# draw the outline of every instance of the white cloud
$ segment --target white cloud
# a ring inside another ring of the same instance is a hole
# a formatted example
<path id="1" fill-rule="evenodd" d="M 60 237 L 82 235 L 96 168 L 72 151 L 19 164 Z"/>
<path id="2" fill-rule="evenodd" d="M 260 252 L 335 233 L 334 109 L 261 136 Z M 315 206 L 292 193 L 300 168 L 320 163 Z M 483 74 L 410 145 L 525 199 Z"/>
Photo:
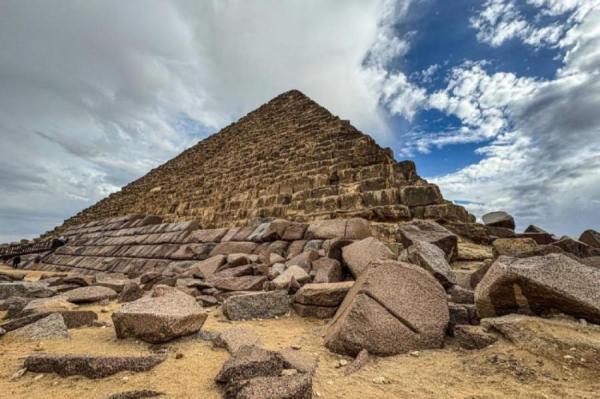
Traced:
<path id="1" fill-rule="evenodd" d="M 0 160 L 0 241 L 36 234 L 51 227 L 180 152 L 184 148 L 284 91 L 295 88 L 384 141 L 391 138 L 379 104 L 382 85 L 388 84 L 387 64 L 407 51 L 408 43 L 394 35 L 392 26 L 404 16 L 411 1 L 357 0 L 341 2 L 305 1 L 164 1 L 154 0 L 62 2 L 3 0 L 0 15 L 0 134 L 5 145 Z"/>
<path id="2" fill-rule="evenodd" d="M 471 26 L 477 30 L 477 37 L 480 41 L 496 47 L 511 39 L 519 39 L 524 43 L 533 47 L 554 46 L 559 44 L 571 27 L 581 22 L 589 12 L 600 4 L 599 0 L 528 0 L 524 1 L 510 0 L 486 0 L 480 12 L 470 19 Z M 536 9 L 537 15 L 533 18 L 525 16 L 521 9 L 526 4 Z M 542 18 L 546 16 L 563 16 L 567 14 L 565 24 Z"/>
<path id="3" fill-rule="evenodd" d="M 505 110 L 500 118 L 504 120 L 492 145 L 479 150 L 486 156 L 482 161 L 451 174 L 433 180 L 441 186 L 447 197 L 473 202 L 468 207 L 477 214 L 496 209 L 505 209 L 514 213 L 522 228 L 532 222 L 556 232 L 577 235 L 585 228 L 597 228 L 600 224 L 600 135 L 600 79 L 600 9 L 589 13 L 580 24 L 569 29 L 569 45 L 564 65 L 554 79 L 547 81 L 524 81 L 515 77 L 497 79 L 478 72 L 479 81 L 502 81 L 503 93 L 494 93 L 485 103 L 493 105 L 505 105 Z M 437 98 L 440 108 L 447 103 Z"/>

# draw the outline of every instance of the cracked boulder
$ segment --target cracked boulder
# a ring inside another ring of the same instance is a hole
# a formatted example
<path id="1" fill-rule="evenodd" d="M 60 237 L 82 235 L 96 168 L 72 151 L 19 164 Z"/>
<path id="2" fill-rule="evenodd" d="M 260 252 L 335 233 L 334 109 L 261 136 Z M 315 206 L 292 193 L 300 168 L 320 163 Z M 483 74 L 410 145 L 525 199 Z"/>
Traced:
<path id="1" fill-rule="evenodd" d="M 475 293 L 475 300 L 479 314 L 482 318 L 499 316 L 511 313 L 530 313 L 539 314 L 555 310 L 596 323 L 600 323 L 600 270 L 580 263 L 563 254 L 549 254 L 551 255 L 523 258 L 500 257 L 495 261 L 476 288 Z"/>
<path id="2" fill-rule="evenodd" d="M 363 349 L 374 355 L 393 355 L 415 350 L 441 347 L 449 318 L 448 305 L 445 290 L 430 274 L 418 266 L 394 261 L 382 261 L 374 264 L 360 276 L 345 298 L 325 334 L 325 346 L 335 352 L 355 356 Z"/>
<path id="3" fill-rule="evenodd" d="M 112 314 L 112 318 L 116 332 L 118 338 L 134 337 L 152 343 L 163 343 L 179 337 L 189 335 L 200 330 L 206 319 L 207 315 L 193 297 L 174 288 L 163 286 L 157 286 L 153 290 L 151 295 L 123 305 L 120 309 Z"/>

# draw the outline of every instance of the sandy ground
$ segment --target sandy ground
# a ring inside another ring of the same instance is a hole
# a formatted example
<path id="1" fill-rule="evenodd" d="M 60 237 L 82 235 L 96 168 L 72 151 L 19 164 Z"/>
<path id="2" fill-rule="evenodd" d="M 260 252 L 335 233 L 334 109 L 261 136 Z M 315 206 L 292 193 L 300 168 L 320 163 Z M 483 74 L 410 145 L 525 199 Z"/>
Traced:
<path id="1" fill-rule="evenodd" d="M 409 354 L 385 358 L 373 358 L 365 368 L 350 376 L 343 376 L 343 370 L 335 367 L 341 356 L 330 353 L 323 347 L 321 335 L 326 325 L 324 321 L 301 318 L 293 315 L 275 320 L 229 322 L 217 311 L 212 311 L 204 326 L 204 330 L 219 331 L 235 326 L 243 326 L 254 330 L 261 338 L 266 348 L 275 349 L 296 345 L 318 357 L 319 365 L 314 380 L 315 398 L 469 398 L 473 399 L 504 398 L 600 398 L 600 374 L 586 368 L 572 368 L 565 363 L 558 363 L 517 348 L 507 342 L 499 342 L 481 351 L 463 351 L 449 339 L 444 349 L 420 352 L 417 357 Z M 158 347 L 133 340 L 117 340 L 112 327 L 102 328 L 96 327 L 70 330 L 71 339 L 39 342 L 30 342 L 8 336 L 0 338 L 0 398 L 90 398 L 103 398 L 114 393 L 137 389 L 151 389 L 165 392 L 168 398 L 220 398 L 219 390 L 213 380 L 223 363 L 229 356 L 226 350 L 212 347 L 212 343 L 188 337 Z M 36 351 L 41 346 L 42 351 L 56 353 L 117 355 L 128 354 L 146 354 L 165 350 L 169 359 L 149 372 L 139 373 L 124 372 L 101 380 L 90 380 L 83 377 L 67 377 L 28 373 L 17 379 L 10 379 L 22 366 L 24 357 Z M 107 306 L 81 306 L 97 312 L 101 320 L 110 321 L 110 313 L 120 305 L 112 303 Z M 389 379 L 390 384 L 378 384 L 373 381 L 377 376 Z M 178 353 L 184 354 L 182 359 L 175 359 Z"/>

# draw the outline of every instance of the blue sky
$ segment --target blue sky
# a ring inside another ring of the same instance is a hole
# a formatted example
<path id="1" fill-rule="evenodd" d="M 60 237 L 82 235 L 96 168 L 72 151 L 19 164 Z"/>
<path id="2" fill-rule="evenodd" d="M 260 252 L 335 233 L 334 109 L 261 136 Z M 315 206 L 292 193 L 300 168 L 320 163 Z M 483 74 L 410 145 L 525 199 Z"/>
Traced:
<path id="1" fill-rule="evenodd" d="M 242 116 L 284 91 L 298 89 L 375 139 L 380 145 L 392 148 L 397 159 L 414 159 L 420 175 L 439 185 L 446 198 L 463 203 L 475 215 L 501 208 L 515 215 L 520 229 L 534 223 L 560 234 L 578 235 L 584 228 L 600 228 L 600 51 L 600 0 L 349 0 L 345 2 L 316 0 L 226 0 L 211 2 L 143 0 L 96 0 L 51 4 L 42 0 L 6 0 L 0 18 L 0 135 L 7 144 L 0 157 L 0 242 L 37 236 Z"/>

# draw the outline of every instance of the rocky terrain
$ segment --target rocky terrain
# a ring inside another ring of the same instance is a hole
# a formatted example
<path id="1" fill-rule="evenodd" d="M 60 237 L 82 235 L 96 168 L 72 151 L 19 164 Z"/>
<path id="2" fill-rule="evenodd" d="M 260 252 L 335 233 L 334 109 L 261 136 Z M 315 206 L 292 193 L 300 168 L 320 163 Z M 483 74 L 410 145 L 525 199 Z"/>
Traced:
<path id="1" fill-rule="evenodd" d="M 60 246 L 13 247 L 0 272 L 0 354 L 0 390 L 9 398 L 132 398 L 155 397 L 190 398 L 347 398 L 351 397 L 410 398 L 596 398 L 600 389 L 600 234 L 590 229 L 577 238 L 557 237 L 534 226 L 516 234 L 513 217 L 501 211 L 483 216 L 483 224 L 436 218 L 384 224 L 359 218 L 322 220 L 305 223 L 269 218 L 232 228 L 200 229 L 195 222 L 163 223 L 161 217 L 137 215 L 99 220 L 69 227 Z M 19 250 L 21 261 L 16 267 L 9 266 Z"/>

